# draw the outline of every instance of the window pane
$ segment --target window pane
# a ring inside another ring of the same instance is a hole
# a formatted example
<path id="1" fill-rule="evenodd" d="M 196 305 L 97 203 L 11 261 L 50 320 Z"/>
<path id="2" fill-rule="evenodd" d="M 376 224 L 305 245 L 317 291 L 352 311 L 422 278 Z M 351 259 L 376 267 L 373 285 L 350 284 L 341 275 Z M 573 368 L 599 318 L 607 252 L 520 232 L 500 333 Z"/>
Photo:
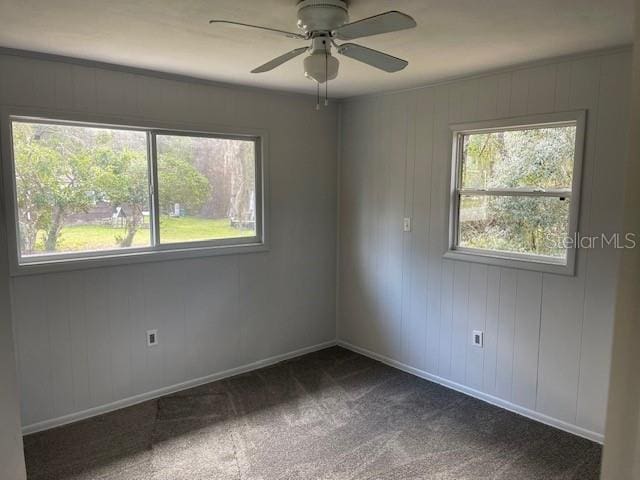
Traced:
<path id="1" fill-rule="evenodd" d="M 561 127 L 533 128 L 501 132 L 465 134 L 463 143 L 462 188 L 472 189 L 511 188 L 571 189 L 574 158 L 576 126 L 562 126 Z"/>
<path id="2" fill-rule="evenodd" d="M 19 244 L 21 256 L 28 257 L 37 255 L 122 249 L 150 245 L 149 187 L 146 136 L 144 132 L 113 129 L 13 121 L 12 126 L 16 184 Z"/>
<path id="3" fill-rule="evenodd" d="M 568 224 L 570 201 L 552 197 L 510 196 L 462 196 L 460 204 L 459 245 L 461 247 L 556 257 L 562 259 L 566 259 L 566 250 L 563 246 L 568 233 Z"/>
<path id="4" fill-rule="evenodd" d="M 160 218 L 160 238 L 162 244 L 256 236 L 255 141 L 242 140 L 174 135 L 157 135 L 157 160 Z"/>

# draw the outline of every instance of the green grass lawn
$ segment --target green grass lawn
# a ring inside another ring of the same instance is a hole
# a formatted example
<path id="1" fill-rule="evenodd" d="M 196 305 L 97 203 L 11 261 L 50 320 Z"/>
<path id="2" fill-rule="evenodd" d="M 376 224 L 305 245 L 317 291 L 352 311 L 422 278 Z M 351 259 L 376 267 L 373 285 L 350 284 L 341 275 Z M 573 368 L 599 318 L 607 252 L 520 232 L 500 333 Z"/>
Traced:
<path id="1" fill-rule="evenodd" d="M 232 228 L 228 219 L 206 219 L 195 217 L 184 217 L 178 218 L 163 216 L 160 220 L 161 243 L 171 243 L 252 236 L 256 233 L 252 230 Z M 124 237 L 125 229 L 102 225 L 77 225 L 62 228 L 56 251 L 63 252 L 99 250 L 118 248 L 118 237 Z M 150 228 L 146 226 L 137 232 L 132 246 L 150 246 Z M 44 252 L 44 242 L 41 234 L 35 251 Z"/>

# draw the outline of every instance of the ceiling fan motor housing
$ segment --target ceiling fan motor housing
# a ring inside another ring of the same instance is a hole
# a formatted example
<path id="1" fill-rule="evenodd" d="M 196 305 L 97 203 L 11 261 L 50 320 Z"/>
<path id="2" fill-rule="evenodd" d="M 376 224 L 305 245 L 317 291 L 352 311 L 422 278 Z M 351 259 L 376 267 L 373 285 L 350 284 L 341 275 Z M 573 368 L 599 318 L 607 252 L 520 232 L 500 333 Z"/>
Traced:
<path id="1" fill-rule="evenodd" d="M 341 0 L 301 0 L 298 4 L 298 28 L 306 32 L 314 32 L 318 31 L 325 32 L 330 32 L 347 23 L 348 23 L 348 10 L 346 2 Z"/>
<path id="2" fill-rule="evenodd" d="M 313 37 L 310 53 L 304 60 L 304 68 L 306 77 L 319 83 L 324 83 L 337 77 L 339 66 L 339 61 L 331 55 L 331 48 L 330 37 L 323 35 Z"/>

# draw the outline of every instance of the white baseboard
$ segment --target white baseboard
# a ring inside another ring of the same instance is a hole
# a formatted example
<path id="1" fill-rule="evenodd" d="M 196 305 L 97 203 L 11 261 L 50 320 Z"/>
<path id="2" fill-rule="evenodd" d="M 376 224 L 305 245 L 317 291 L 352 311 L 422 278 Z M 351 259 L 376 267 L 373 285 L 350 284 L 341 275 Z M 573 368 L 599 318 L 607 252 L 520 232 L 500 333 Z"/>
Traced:
<path id="1" fill-rule="evenodd" d="M 588 439 L 596 442 L 602 444 L 604 440 L 603 435 L 543 414 L 526 408 L 466 386 L 432 374 L 384 356 L 374 352 L 338 339 L 337 345 L 376 360 L 403 371 L 473 397 L 531 419 L 559 429 Z"/>
<path id="2" fill-rule="evenodd" d="M 425 379 L 537 421 L 602 444 L 604 439 L 603 435 L 523 407 L 463 385 L 410 366 L 379 354 L 341 340 L 332 340 L 254 362 L 227 370 L 116 401 L 59 417 L 27 425 L 22 428 L 23 435 L 39 432 L 99 415 L 191 388 L 265 367 L 286 360 L 336 345 L 340 346 L 421 378 Z"/>
<path id="3" fill-rule="evenodd" d="M 23 435 L 39 432 L 106 413 L 143 402 L 215 381 L 245 373 L 306 354 L 336 345 L 336 340 L 326 342 L 288 352 L 227 370 L 184 382 L 112 402 L 81 411 L 21 427 Z"/>

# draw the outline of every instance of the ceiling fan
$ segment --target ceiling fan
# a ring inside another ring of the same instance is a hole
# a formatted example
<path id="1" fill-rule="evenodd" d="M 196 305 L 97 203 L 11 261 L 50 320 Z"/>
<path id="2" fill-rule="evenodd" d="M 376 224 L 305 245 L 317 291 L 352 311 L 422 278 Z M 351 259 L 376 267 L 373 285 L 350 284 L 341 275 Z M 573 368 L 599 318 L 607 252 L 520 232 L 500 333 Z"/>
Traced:
<path id="1" fill-rule="evenodd" d="M 416 27 L 416 22 L 412 17 L 397 11 L 390 11 L 349 23 L 349 19 L 347 2 L 342 0 L 300 0 L 297 5 L 298 25 L 299 33 L 227 20 L 210 20 L 209 24 L 225 24 L 258 29 L 298 40 L 310 41 L 310 46 L 297 48 L 275 58 L 251 71 L 251 73 L 260 73 L 267 72 L 304 53 L 309 53 L 304 59 L 304 72 L 306 77 L 317 82 L 319 95 L 319 84 L 325 84 L 325 104 L 327 104 L 326 95 L 326 83 L 338 77 L 339 61 L 332 54 L 332 47 L 340 54 L 387 72 L 398 72 L 408 65 L 408 61 L 353 43 L 336 44 L 336 40 L 344 40 L 348 41 L 364 37 L 408 29 Z"/>

